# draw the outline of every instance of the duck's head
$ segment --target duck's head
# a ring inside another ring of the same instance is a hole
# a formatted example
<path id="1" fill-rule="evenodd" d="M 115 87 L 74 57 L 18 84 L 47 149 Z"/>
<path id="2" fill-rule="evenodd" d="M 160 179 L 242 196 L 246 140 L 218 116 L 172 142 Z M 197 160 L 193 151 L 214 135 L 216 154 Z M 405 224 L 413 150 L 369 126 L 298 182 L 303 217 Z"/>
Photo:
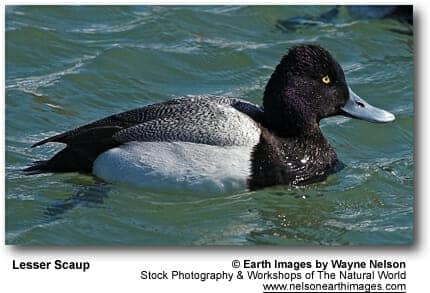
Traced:
<path id="1" fill-rule="evenodd" d="M 281 61 L 270 78 L 265 90 L 263 103 L 267 126 L 280 134 L 290 135 L 318 128 L 319 121 L 324 118 L 336 115 L 342 115 L 373 122 L 391 122 L 396 118 L 389 112 L 375 107 L 369 104 L 352 91 L 345 79 L 344 73 L 341 67 L 328 51 L 317 45 L 302 45 L 291 48 Z"/>

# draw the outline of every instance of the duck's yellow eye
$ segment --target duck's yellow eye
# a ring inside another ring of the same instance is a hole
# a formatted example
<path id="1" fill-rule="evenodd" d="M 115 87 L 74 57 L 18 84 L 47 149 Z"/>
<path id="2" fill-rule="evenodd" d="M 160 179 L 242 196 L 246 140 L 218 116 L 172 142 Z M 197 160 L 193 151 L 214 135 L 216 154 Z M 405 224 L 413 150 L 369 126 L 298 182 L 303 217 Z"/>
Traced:
<path id="1" fill-rule="evenodd" d="M 322 80 L 323 83 L 328 84 L 330 83 L 330 79 L 328 75 L 327 75 L 323 77 Z"/>

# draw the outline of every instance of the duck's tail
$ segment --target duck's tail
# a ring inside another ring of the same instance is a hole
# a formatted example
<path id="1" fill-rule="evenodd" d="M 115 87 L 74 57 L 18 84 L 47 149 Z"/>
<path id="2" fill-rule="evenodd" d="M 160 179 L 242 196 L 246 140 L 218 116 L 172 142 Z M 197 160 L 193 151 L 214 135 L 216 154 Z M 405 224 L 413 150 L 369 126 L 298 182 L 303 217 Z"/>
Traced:
<path id="1" fill-rule="evenodd" d="M 31 175 L 49 172 L 51 172 L 49 166 L 49 160 L 44 160 L 46 161 L 37 161 L 33 162 L 31 166 L 26 168 L 22 170 L 27 175 Z"/>
<path id="2" fill-rule="evenodd" d="M 31 175 L 35 174 L 57 172 L 91 172 L 94 159 L 90 154 L 84 152 L 80 149 L 74 149 L 67 147 L 48 160 L 34 162 L 31 166 L 28 167 L 23 170 L 27 175 Z"/>
<path id="3" fill-rule="evenodd" d="M 111 148 L 118 146 L 120 144 L 113 139 L 113 134 L 123 128 L 116 126 L 107 126 L 105 127 L 97 127 L 80 131 L 75 130 L 51 137 L 34 144 L 32 147 L 36 147 L 49 142 L 58 142 L 68 144 L 65 148 L 59 152 L 50 159 L 45 161 L 37 161 L 22 171 L 29 175 L 43 173 L 66 172 L 77 172 L 90 173 L 92 170 L 93 163 L 99 154 Z"/>

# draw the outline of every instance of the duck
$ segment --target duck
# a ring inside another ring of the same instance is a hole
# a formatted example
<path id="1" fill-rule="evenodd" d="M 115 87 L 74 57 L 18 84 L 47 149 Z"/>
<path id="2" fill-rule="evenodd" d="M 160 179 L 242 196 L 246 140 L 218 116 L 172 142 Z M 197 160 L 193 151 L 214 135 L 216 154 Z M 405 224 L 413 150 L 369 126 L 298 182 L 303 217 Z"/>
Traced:
<path id="1" fill-rule="evenodd" d="M 195 96 L 181 97 L 168 101 L 152 104 L 106 117 L 37 142 L 31 147 L 38 147 L 48 143 L 63 143 L 65 147 L 48 160 L 35 162 L 23 171 L 27 174 L 70 172 L 91 173 L 96 177 L 106 182 L 144 187 L 150 189 L 165 189 L 177 192 L 224 193 L 251 191 L 276 185 L 301 186 L 325 180 L 331 174 L 337 171 L 341 165 L 335 151 L 324 136 L 319 125 L 324 118 L 340 115 L 372 122 L 384 123 L 394 121 L 395 117 L 392 113 L 371 105 L 354 93 L 347 83 L 342 67 L 327 50 L 316 44 L 301 44 L 290 48 L 271 74 L 264 91 L 262 105 L 257 105 L 236 97 L 220 96 Z"/>

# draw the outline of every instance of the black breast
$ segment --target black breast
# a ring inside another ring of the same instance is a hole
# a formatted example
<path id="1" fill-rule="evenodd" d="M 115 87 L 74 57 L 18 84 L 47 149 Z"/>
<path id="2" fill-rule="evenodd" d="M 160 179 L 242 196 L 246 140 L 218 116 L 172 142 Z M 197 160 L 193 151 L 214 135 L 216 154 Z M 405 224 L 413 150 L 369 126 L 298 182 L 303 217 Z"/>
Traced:
<path id="1" fill-rule="evenodd" d="M 339 164 L 336 154 L 323 136 L 321 132 L 295 137 L 283 138 L 277 136 L 262 128 L 262 130 L 259 143 L 254 148 L 251 159 L 251 175 L 248 181 L 249 189 L 254 190 L 265 187 L 277 185 L 302 185 L 323 180 L 330 174 L 334 172 Z"/>

